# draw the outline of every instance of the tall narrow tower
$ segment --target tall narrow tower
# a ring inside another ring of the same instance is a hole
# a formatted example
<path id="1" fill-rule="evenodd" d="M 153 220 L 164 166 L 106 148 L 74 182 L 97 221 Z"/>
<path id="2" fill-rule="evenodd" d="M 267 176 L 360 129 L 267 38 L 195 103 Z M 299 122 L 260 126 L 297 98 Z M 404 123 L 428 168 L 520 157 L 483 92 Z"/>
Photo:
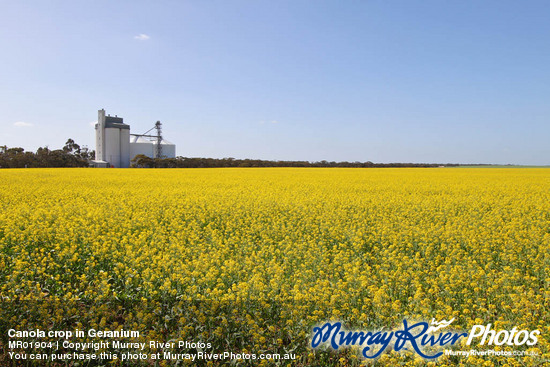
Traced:
<path id="1" fill-rule="evenodd" d="M 155 125 L 155 127 L 157 131 L 157 137 L 156 154 L 156 158 L 163 158 L 162 145 L 162 134 L 161 125 L 162 125 L 160 121 L 157 121 Z"/>
<path id="2" fill-rule="evenodd" d="M 102 109 L 98 111 L 98 121 L 95 127 L 96 129 L 96 161 L 106 161 L 104 154 L 105 150 L 105 143 L 104 145 L 105 137 L 105 111 L 106 110 Z"/>
<path id="3" fill-rule="evenodd" d="M 105 111 L 102 109 L 98 111 L 98 122 L 96 125 L 96 161 L 101 161 L 108 162 L 109 165 L 118 168 L 127 168 L 130 164 L 130 144 L 129 140 L 130 134 L 130 126 L 123 123 L 122 117 L 105 115 Z"/>

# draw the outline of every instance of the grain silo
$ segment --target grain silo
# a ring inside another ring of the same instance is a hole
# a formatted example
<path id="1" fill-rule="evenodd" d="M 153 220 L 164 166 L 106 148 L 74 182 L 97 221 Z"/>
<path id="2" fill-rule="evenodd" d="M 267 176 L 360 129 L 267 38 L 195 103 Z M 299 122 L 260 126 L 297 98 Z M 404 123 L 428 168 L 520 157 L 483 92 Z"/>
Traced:
<path id="1" fill-rule="evenodd" d="M 130 164 L 130 126 L 124 123 L 122 117 L 105 115 L 105 109 L 98 110 L 98 122 L 95 126 L 96 132 L 96 155 L 95 166 L 110 166 L 118 168 L 128 168 Z"/>
<path id="2" fill-rule="evenodd" d="M 175 145 L 163 139 L 161 132 L 161 125 L 160 120 L 156 122 L 155 126 L 144 134 L 130 134 L 130 126 L 124 123 L 123 118 L 116 116 L 105 115 L 105 109 L 98 110 L 98 122 L 95 126 L 96 132 L 96 158 L 93 162 L 93 166 L 98 167 L 107 167 L 126 168 L 130 167 L 130 160 L 137 155 L 144 155 L 151 158 L 175 158 Z M 156 128 L 156 135 L 150 135 L 147 133 Z"/>
<path id="3" fill-rule="evenodd" d="M 175 158 L 176 156 L 176 145 L 162 138 L 161 142 L 161 150 L 162 158 Z M 154 147 L 154 156 L 156 159 L 157 153 L 157 140 L 153 141 Z"/>
<path id="4" fill-rule="evenodd" d="M 130 142 L 130 156 L 132 160 L 136 155 L 144 155 L 148 157 L 153 157 L 155 149 L 152 141 L 146 139 L 145 137 L 137 135 L 132 135 Z"/>

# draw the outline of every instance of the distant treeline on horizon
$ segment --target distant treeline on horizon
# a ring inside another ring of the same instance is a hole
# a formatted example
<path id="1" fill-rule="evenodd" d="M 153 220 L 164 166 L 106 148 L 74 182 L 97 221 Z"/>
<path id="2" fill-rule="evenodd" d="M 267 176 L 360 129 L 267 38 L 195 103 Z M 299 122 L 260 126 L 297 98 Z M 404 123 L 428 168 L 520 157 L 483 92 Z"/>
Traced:
<path id="1" fill-rule="evenodd" d="M 460 166 L 456 164 L 449 163 L 445 164 L 425 163 L 374 163 L 369 161 L 365 162 L 349 162 L 345 161 L 341 162 L 329 161 L 324 160 L 316 162 L 302 161 L 277 161 L 253 159 L 246 159 L 224 158 L 220 159 L 212 158 L 190 158 L 186 157 L 166 158 L 157 159 L 148 157 L 143 155 L 138 155 L 132 159 L 132 167 L 141 168 L 213 168 L 236 167 L 340 167 L 359 168 L 382 167 L 429 167 L 452 166 Z"/>
<path id="2" fill-rule="evenodd" d="M 318 162 L 300 161 L 277 161 L 253 159 L 246 159 L 224 158 L 220 159 L 212 158 L 189 157 L 163 158 L 151 158 L 144 155 L 138 155 L 131 160 L 131 166 L 137 168 L 213 168 L 236 167 L 337 167 L 360 168 L 389 167 L 435 167 L 484 166 L 489 164 L 423 163 L 374 163 L 370 161 L 362 162 L 340 162 L 323 160 Z M 83 149 L 70 138 L 62 149 L 52 150 L 46 147 L 38 149 L 36 153 L 32 152 L 25 152 L 23 148 L 9 148 L 5 146 L 0 146 L 0 168 L 36 168 L 59 167 L 89 167 L 95 156 L 95 152 Z"/>

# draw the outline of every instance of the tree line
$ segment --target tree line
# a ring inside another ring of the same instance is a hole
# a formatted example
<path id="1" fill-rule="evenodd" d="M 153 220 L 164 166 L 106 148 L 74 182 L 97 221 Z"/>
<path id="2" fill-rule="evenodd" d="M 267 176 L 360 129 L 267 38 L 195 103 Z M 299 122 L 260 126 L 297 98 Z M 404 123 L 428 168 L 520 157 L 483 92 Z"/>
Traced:
<path id="1" fill-rule="evenodd" d="M 151 158 L 144 155 L 137 155 L 131 161 L 131 166 L 138 168 L 210 168 L 233 167 L 343 167 L 360 168 L 383 167 L 439 167 L 443 164 L 419 163 L 374 163 L 369 161 L 363 162 L 349 162 L 345 161 L 341 162 L 329 161 L 324 160 L 316 162 L 302 161 L 276 161 L 253 159 L 246 159 L 224 158 L 220 159 L 210 158 L 190 158 L 186 157 L 166 158 Z M 447 163 L 443 166 L 458 166 L 458 164 Z"/>
<path id="2" fill-rule="evenodd" d="M 301 161 L 277 161 L 253 159 L 246 159 L 224 158 L 220 159 L 212 158 L 189 157 L 163 158 L 151 158 L 144 155 L 137 155 L 131 161 L 131 167 L 140 168 L 211 168 L 234 167 L 342 167 L 361 168 L 384 167 L 424 167 L 459 166 L 459 164 L 411 163 L 374 163 L 370 161 L 362 162 L 339 162 L 322 160 L 317 162 Z M 95 157 L 95 151 L 82 148 L 72 139 L 68 139 L 62 149 L 51 150 L 47 147 L 41 147 L 35 152 L 27 152 L 22 148 L 9 148 L 5 145 L 0 147 L 0 168 L 19 168 L 58 167 L 89 167 L 91 162 Z"/>
<path id="3" fill-rule="evenodd" d="M 63 148 L 61 149 L 52 150 L 47 147 L 41 147 L 35 152 L 26 151 L 22 148 L 18 147 L 14 148 L 9 148 L 6 146 L 0 146 L 0 168 L 28 168 L 51 167 L 88 167 L 90 163 L 95 157 L 95 151 L 91 151 L 86 148 L 82 148 L 72 139 L 68 139 Z"/>

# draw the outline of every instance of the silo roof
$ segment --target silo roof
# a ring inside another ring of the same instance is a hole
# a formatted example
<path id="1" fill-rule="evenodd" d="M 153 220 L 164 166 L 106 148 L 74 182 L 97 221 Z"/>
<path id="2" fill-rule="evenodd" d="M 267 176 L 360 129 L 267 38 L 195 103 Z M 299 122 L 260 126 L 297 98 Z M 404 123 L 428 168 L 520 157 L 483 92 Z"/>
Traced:
<path id="1" fill-rule="evenodd" d="M 164 139 L 161 140 L 161 145 L 176 145 Z M 156 139 L 155 141 L 153 141 L 154 144 L 158 144 L 157 143 Z"/>
<path id="2" fill-rule="evenodd" d="M 126 129 L 130 130 L 130 126 L 126 124 L 122 123 L 108 122 L 106 120 L 105 124 L 105 128 L 111 128 Z"/>
<path id="3" fill-rule="evenodd" d="M 149 140 L 148 140 L 142 136 L 132 136 L 132 140 L 131 143 L 138 143 L 151 144 L 153 143 Z"/>

